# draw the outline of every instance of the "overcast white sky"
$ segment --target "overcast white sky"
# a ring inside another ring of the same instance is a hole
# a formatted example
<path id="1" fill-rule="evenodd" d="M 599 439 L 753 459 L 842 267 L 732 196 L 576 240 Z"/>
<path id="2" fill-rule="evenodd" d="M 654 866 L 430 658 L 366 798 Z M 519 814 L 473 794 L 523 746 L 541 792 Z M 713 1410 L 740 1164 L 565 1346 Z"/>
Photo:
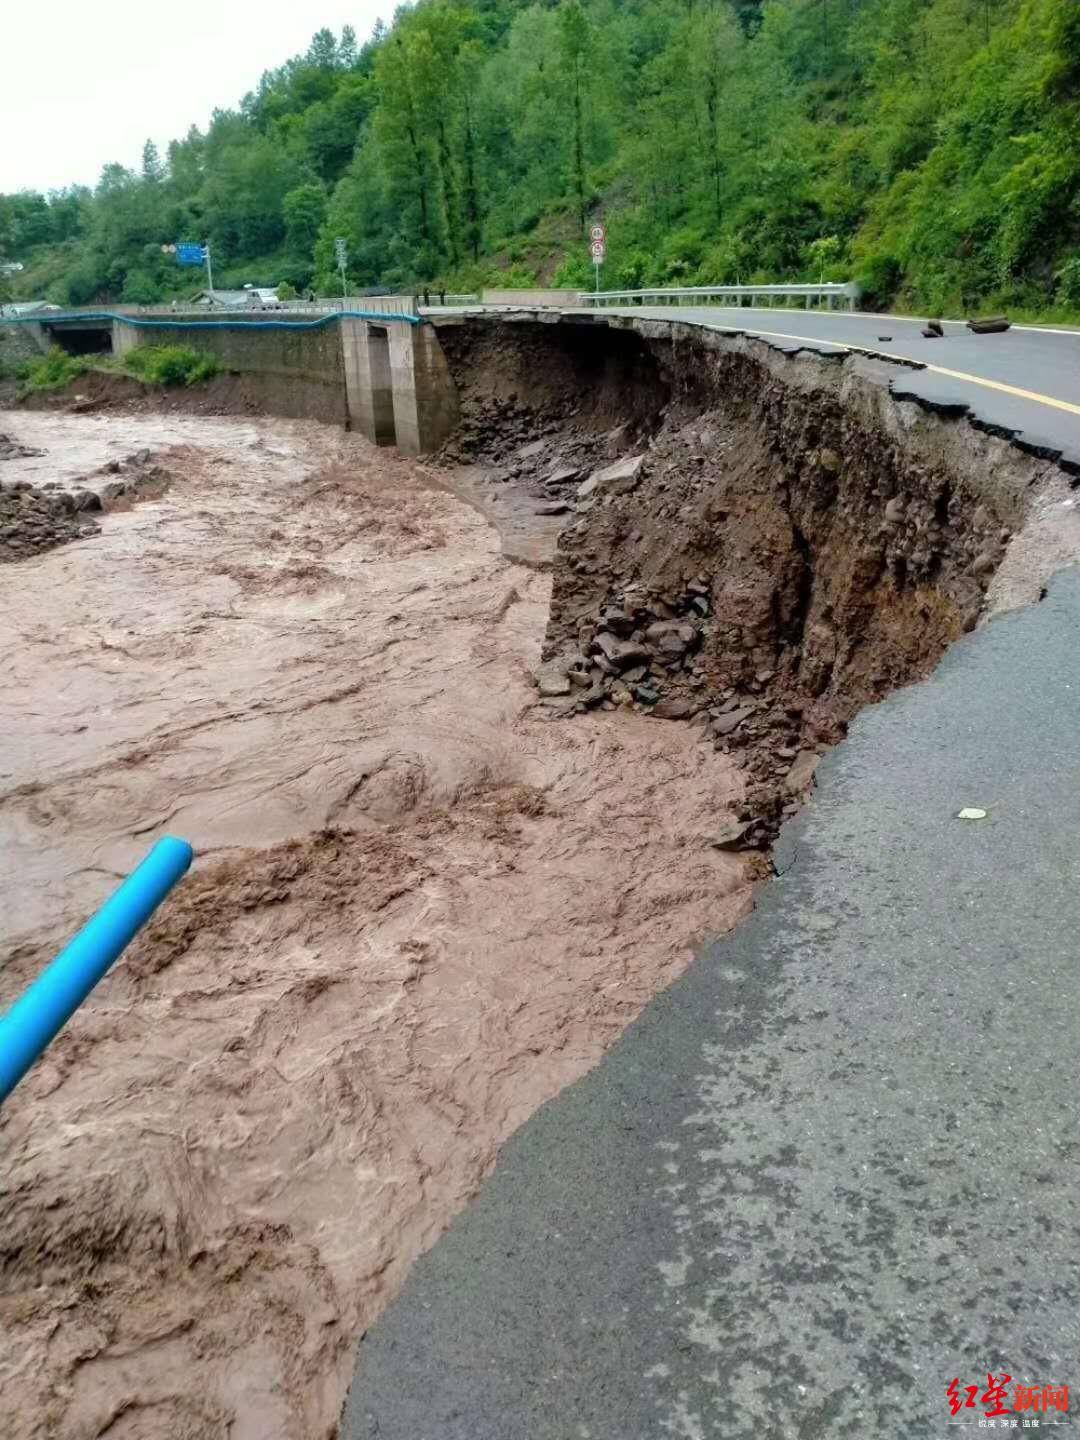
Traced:
<path id="1" fill-rule="evenodd" d="M 338 34 L 344 24 L 352 24 L 362 44 L 380 15 L 390 23 L 395 0 L 317 0 L 312 4 L 288 0 L 95 0 L 9 0 L 0 34 L 0 193 L 25 188 L 47 190 L 75 182 L 94 185 L 106 162 L 137 166 L 145 139 L 152 137 L 162 150 L 169 140 L 184 135 L 192 122 L 204 128 L 214 107 L 234 107 L 261 75 L 307 47 L 313 33 L 326 25 Z"/>

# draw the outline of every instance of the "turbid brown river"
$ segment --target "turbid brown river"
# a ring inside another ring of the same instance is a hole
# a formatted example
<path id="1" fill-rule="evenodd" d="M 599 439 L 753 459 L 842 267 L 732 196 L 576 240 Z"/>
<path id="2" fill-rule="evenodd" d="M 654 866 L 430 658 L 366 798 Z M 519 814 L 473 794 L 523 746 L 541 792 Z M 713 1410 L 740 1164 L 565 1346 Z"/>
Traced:
<path id="1" fill-rule="evenodd" d="M 0 1004 L 6 1005 L 164 832 L 190 839 L 197 866 L 0 1112 L 0 1382 L 5 1436 L 86 1440 L 307 1440 L 334 1435 L 357 1338 L 488 1172 L 504 1139 L 540 1104 L 593 1065 L 649 998 L 685 967 L 698 940 L 732 926 L 751 904 L 748 863 L 708 845 L 741 788 L 731 760 L 698 743 L 691 728 L 621 712 L 551 720 L 532 684 L 547 615 L 549 574 L 504 559 L 497 530 L 431 469 L 314 422 L 0 413 L 0 429 L 46 454 L 2 462 L 0 480 L 73 481 L 146 446 L 173 478 L 166 496 L 102 518 L 102 534 L 0 568 Z"/>

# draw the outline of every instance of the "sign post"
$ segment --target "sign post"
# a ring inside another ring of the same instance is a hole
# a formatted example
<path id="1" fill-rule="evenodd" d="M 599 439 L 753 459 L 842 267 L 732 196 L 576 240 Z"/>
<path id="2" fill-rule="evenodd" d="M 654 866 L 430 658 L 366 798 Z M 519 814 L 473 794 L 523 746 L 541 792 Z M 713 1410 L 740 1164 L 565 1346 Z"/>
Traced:
<path id="1" fill-rule="evenodd" d="M 600 287 L 600 269 L 606 257 L 606 231 L 603 224 L 597 223 L 590 228 L 590 252 L 595 268 L 595 293 L 599 295 Z"/>
<path id="2" fill-rule="evenodd" d="M 161 247 L 168 253 L 174 253 L 178 264 L 183 265 L 200 265 L 205 263 L 207 270 L 208 291 L 212 305 L 214 299 L 210 242 L 204 245 L 190 242 L 179 242 L 175 244 Z"/>
<path id="3" fill-rule="evenodd" d="M 341 275 L 342 285 L 343 303 L 347 298 L 347 290 L 346 269 L 348 252 L 346 239 L 338 236 L 335 240 L 335 251 L 338 267 Z"/>

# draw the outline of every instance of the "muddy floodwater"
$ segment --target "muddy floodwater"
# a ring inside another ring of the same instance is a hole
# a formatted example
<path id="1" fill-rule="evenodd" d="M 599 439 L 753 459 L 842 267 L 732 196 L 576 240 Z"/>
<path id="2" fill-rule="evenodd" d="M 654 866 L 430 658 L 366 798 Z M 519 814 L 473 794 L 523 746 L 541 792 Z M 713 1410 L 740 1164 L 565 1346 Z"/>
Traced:
<path id="1" fill-rule="evenodd" d="M 497 530 L 429 467 L 312 422 L 16 413 L 0 415 L 0 429 L 43 455 L 4 460 L 0 480 L 70 484 L 145 448 L 171 478 L 165 495 L 99 516 L 101 533 L 0 568 L 0 1003 L 7 1004 L 162 833 L 189 838 L 199 855 L 192 873 L 0 1112 L 0 1380 L 6 1437 L 130 1440 L 310 1440 L 334 1435 L 358 1337 L 491 1168 L 501 1143 L 536 1107 L 594 1064 L 646 1002 L 688 964 L 695 943 L 734 924 L 751 905 L 748 862 L 709 846 L 742 790 L 734 760 L 700 744 L 692 728 L 619 711 L 552 719 L 532 684 L 548 614 L 550 573 L 505 559 Z"/>

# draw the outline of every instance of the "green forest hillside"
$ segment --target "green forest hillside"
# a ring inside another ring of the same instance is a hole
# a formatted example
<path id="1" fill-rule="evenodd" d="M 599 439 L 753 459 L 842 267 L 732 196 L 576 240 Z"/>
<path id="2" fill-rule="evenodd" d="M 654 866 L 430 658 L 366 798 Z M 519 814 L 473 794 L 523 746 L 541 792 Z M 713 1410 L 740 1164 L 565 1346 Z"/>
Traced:
<path id="1" fill-rule="evenodd" d="M 861 280 L 872 304 L 954 314 L 992 305 L 1044 316 L 1080 316 L 1080 5 L 1074 0 L 562 0 L 558 3 L 422 0 L 358 47 L 354 33 L 318 32 L 306 54 L 265 75 L 235 110 L 216 112 L 206 133 L 193 128 L 162 156 L 148 143 L 139 173 L 106 164 L 97 188 L 0 196 L 0 254 L 27 267 L 11 282 L 17 293 L 66 303 L 145 302 L 190 292 L 199 272 L 181 271 L 160 249 L 165 241 L 210 239 L 217 285 L 279 284 L 339 294 L 333 240 L 348 240 L 350 287 L 410 287 L 429 280 L 469 291 L 486 282 L 592 284 L 584 236 L 591 221 L 602 217 L 610 235 L 604 286 L 832 278 Z"/>

